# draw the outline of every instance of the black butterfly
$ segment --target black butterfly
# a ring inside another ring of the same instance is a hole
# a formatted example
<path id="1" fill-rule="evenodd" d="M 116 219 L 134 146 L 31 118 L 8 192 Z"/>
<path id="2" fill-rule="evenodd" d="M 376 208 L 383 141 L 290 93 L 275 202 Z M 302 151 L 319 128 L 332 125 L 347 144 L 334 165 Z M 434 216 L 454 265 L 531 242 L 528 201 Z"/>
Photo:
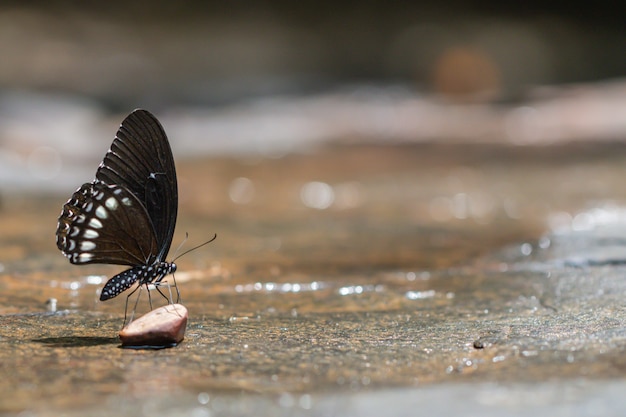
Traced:
<path id="1" fill-rule="evenodd" d="M 176 264 L 164 261 L 171 246 L 176 221 L 178 201 L 177 182 L 174 161 L 167 137 L 159 121 L 148 111 L 139 109 L 134 111 L 123 121 L 111 146 L 99 167 L 94 181 L 82 185 L 65 204 L 58 220 L 56 235 L 57 246 L 73 264 L 101 263 L 127 265 L 132 267 L 109 279 L 99 296 L 102 301 L 115 297 L 138 282 L 138 286 L 159 283 L 167 275 L 176 272 Z"/>

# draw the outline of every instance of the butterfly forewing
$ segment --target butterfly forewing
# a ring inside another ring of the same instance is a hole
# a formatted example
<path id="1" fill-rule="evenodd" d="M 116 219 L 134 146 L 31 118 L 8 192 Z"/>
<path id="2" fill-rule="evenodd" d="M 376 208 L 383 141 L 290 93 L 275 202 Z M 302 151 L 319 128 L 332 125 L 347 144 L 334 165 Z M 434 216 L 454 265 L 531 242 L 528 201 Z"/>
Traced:
<path id="1" fill-rule="evenodd" d="M 98 263 L 122 264 L 133 266 L 151 262 L 155 259 L 158 248 L 152 225 L 143 206 L 136 197 L 125 189 L 117 186 L 109 186 L 97 180 L 92 183 L 85 183 L 64 206 L 58 225 L 57 234 L 57 245 L 73 264 Z"/>
<path id="2" fill-rule="evenodd" d="M 164 259 L 170 248 L 176 221 L 178 200 L 176 171 L 170 146 L 162 126 L 154 116 L 145 110 L 136 110 L 123 121 L 110 148 L 96 174 L 96 179 L 110 185 L 117 185 L 127 189 L 143 204 L 152 223 L 159 249 L 157 256 L 160 260 Z"/>

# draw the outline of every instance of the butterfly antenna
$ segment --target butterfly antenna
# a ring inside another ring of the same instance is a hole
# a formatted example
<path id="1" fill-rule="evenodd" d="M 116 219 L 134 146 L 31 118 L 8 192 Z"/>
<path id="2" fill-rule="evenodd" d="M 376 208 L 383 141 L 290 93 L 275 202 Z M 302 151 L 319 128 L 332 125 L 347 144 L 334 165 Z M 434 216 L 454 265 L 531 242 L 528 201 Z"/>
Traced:
<path id="1" fill-rule="evenodd" d="M 217 234 L 214 234 L 214 235 L 210 240 L 206 241 L 203 243 L 192 248 L 187 250 L 181 254 L 175 257 L 172 261 L 173 262 L 185 255 L 188 254 L 188 253 L 200 248 L 200 247 L 204 246 L 213 241 L 217 238 Z"/>
<path id="2" fill-rule="evenodd" d="M 188 239 L 188 232 L 185 232 L 185 237 L 181 243 L 179 244 L 174 253 L 174 260 L 179 258 L 177 256 L 182 247 Z"/>

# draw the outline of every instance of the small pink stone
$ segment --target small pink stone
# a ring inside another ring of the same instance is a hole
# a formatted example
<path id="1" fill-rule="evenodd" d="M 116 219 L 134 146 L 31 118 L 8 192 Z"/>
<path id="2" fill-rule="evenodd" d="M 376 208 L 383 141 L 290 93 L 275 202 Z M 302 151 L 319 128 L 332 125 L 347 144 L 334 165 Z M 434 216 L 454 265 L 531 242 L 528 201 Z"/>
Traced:
<path id="1" fill-rule="evenodd" d="M 135 347 L 162 348 L 174 346 L 182 341 L 185 333 L 188 315 L 188 311 L 183 305 L 177 304 L 173 304 L 158 308 L 134 320 L 122 329 L 119 334 L 120 339 L 123 347 Z"/>

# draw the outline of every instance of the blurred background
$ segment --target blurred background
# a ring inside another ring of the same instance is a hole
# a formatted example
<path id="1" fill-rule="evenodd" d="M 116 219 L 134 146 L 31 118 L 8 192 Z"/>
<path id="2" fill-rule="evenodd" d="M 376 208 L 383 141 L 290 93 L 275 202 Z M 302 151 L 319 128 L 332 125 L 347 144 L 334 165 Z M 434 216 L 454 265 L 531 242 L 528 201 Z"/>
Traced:
<path id="1" fill-rule="evenodd" d="M 0 182 L 4 191 L 64 190 L 80 176 L 91 175 L 93 164 L 107 148 L 102 138 L 111 138 L 118 123 L 131 110 L 142 106 L 157 114 L 174 140 L 176 157 L 205 154 L 274 157 L 309 149 L 323 143 L 395 143 L 435 141 L 478 143 L 542 144 L 575 140 L 621 140 L 626 132 L 625 33 L 622 15 L 610 1 L 587 7 L 562 7 L 535 1 L 513 4 L 484 0 L 480 1 L 408 2 L 310 2 L 257 1 L 235 2 L 136 2 L 4 1 L 0 7 Z"/>
<path id="2" fill-rule="evenodd" d="M 529 87 L 606 79 L 624 76 L 626 65 L 623 55 L 625 43 L 623 17 L 609 3 L 587 8 L 564 8 L 531 1 L 520 6 L 485 0 L 481 1 L 446 1 L 431 5 L 426 2 L 389 3 L 376 1 L 328 3 L 305 1 L 294 7 L 291 2 L 272 1 L 220 2 L 94 2 L 78 5 L 68 1 L 36 2 L 3 2 L 1 13 L 1 44 L 4 57 L 0 74 L 3 87 L 25 88 L 43 91 L 59 91 L 88 96 L 125 110 L 129 101 L 141 101 L 158 106 L 176 103 L 221 104 L 255 96 L 312 92 L 358 83 L 391 85 L 461 100 L 508 100 L 527 94 Z"/>

